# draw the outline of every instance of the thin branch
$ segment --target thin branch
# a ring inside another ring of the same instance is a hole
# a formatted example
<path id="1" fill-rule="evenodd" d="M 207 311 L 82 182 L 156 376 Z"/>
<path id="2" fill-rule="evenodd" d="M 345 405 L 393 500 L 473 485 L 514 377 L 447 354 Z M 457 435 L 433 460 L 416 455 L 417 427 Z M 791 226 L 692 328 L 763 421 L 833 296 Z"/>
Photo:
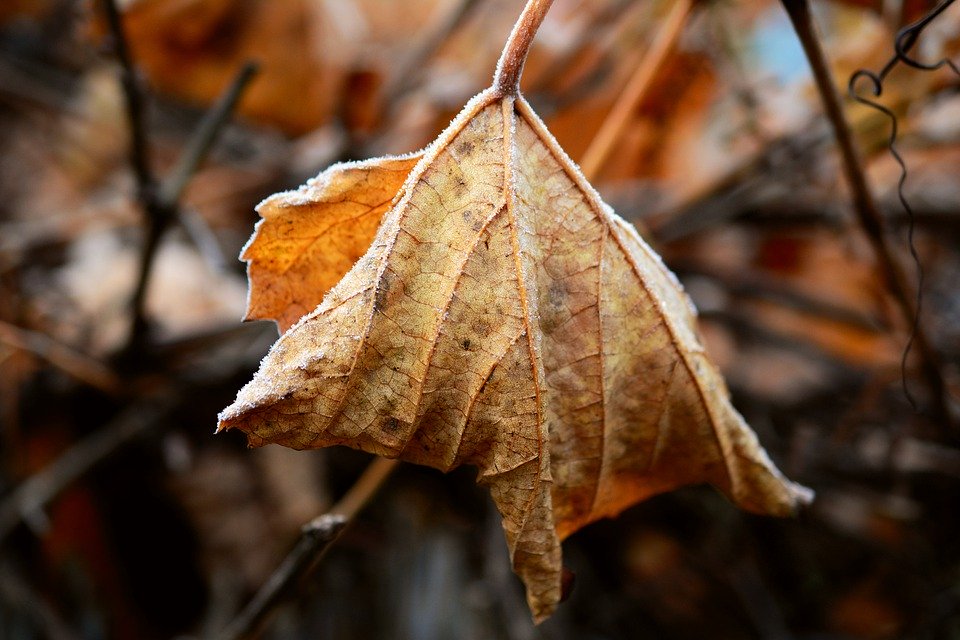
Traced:
<path id="1" fill-rule="evenodd" d="M 546 14 L 552 4 L 553 0 L 528 0 L 524 9 L 509 37 L 497 65 L 493 85 L 502 96 L 519 94 L 519 83 L 521 74 L 534 37 Z"/>
<path id="2" fill-rule="evenodd" d="M 34 620 L 44 637 L 54 640 L 78 640 L 81 636 L 73 631 L 42 595 L 36 592 L 34 588 L 25 580 L 21 572 L 9 562 L 0 562 L 0 600 L 16 609 L 20 610 Z"/>
<path id="3" fill-rule="evenodd" d="M 110 395 L 119 395 L 124 386 L 121 380 L 109 367 L 89 356 L 56 341 L 45 334 L 24 329 L 0 320 L 0 341 L 14 348 L 30 352 L 44 359 L 69 375 L 90 386 Z"/>
<path id="4" fill-rule="evenodd" d="M 249 62 L 242 68 L 217 104 L 202 121 L 169 178 L 159 187 L 149 165 L 149 156 L 144 121 L 143 96 L 137 80 L 116 0 L 103 0 L 114 51 L 121 66 L 121 80 L 124 91 L 131 142 L 130 147 L 130 161 L 137 180 L 138 198 L 147 216 L 146 236 L 141 253 L 136 284 L 131 301 L 131 321 L 127 349 L 134 349 L 142 343 L 148 328 L 144 307 L 146 292 L 155 256 L 162 236 L 176 216 L 178 200 L 187 183 L 203 160 L 232 112 L 242 92 L 256 71 L 256 66 Z"/>
<path id="5" fill-rule="evenodd" d="M 804 292 L 799 288 L 786 283 L 782 279 L 768 276 L 758 271 L 725 269 L 707 261 L 681 259 L 670 259 L 671 269 L 682 277 L 694 276 L 707 279 L 726 289 L 729 293 L 740 298 L 766 301 L 807 316 L 843 325 L 849 330 L 879 333 L 884 330 L 878 321 L 870 315 L 857 309 L 819 299 Z"/>
<path id="6" fill-rule="evenodd" d="M 329 514 L 341 515 L 350 520 L 364 507 L 391 473 L 399 466 L 399 461 L 395 459 L 377 458 L 371 463 L 346 494 L 329 510 Z"/>
<path id="7" fill-rule="evenodd" d="M 636 107 L 642 102 L 659 70 L 676 44 L 693 6 L 693 0 L 677 0 L 673 5 L 657 35 L 614 104 L 599 130 L 593 138 L 580 163 L 580 168 L 588 180 L 594 180 L 602 169 L 612 150 L 635 112 Z"/>
<path id="8" fill-rule="evenodd" d="M 740 200 L 733 194 L 754 188 L 753 183 L 769 180 L 767 175 L 774 168 L 783 173 L 785 179 L 793 180 L 802 172 L 793 169 L 793 164 L 803 162 L 825 142 L 829 134 L 816 126 L 816 122 L 810 120 L 798 129 L 798 134 L 785 135 L 768 140 L 764 147 L 742 159 L 732 159 L 728 167 L 705 184 L 648 213 L 642 214 L 642 220 L 655 238 L 662 243 L 673 242 L 735 217 L 741 211 L 733 206 L 716 207 L 712 201 L 718 199 Z M 785 163 L 789 163 L 789 171 L 784 170 Z"/>
<path id="9" fill-rule="evenodd" d="M 442 23 L 431 33 L 427 37 L 424 43 L 403 61 L 394 72 L 393 78 L 384 91 L 383 103 L 385 113 L 389 111 L 399 97 L 403 96 L 420 82 L 428 63 L 444 43 L 461 28 L 480 5 L 483 0 L 459 0 L 458 4 L 444 16 Z"/>
<path id="10" fill-rule="evenodd" d="M 150 169 L 148 147 L 144 119 L 143 97 L 132 61 L 116 0 L 102 0 L 110 34 L 112 49 L 121 67 L 121 81 L 125 100 L 130 138 L 130 146 L 129 153 L 131 166 L 134 171 L 141 199 L 151 197 L 149 194 L 155 185 L 154 177 Z"/>
<path id="11" fill-rule="evenodd" d="M 339 535 L 346 526 L 347 520 L 344 516 L 325 514 L 313 520 L 302 528 L 300 538 L 294 547 L 250 602 L 217 638 L 221 640 L 247 638 L 252 636 L 259 630 L 270 614 L 283 599 L 290 586 L 298 582 L 306 575 L 307 571 Z"/>
<path id="12" fill-rule="evenodd" d="M 161 205 L 174 207 L 179 200 L 184 189 L 210 151 L 224 125 L 227 123 L 243 92 L 258 70 L 258 64 L 248 60 L 242 67 L 213 107 L 205 114 L 171 172 L 161 186 L 158 196 Z"/>
<path id="13" fill-rule="evenodd" d="M 637 11 L 637 4 L 632 0 L 614 0 L 601 6 L 593 6 L 590 17 L 579 27 L 577 36 L 564 44 L 564 49 L 554 56 L 529 84 L 528 89 L 541 103 L 548 98 L 550 107 L 555 110 L 558 104 L 568 104 L 585 92 L 589 92 L 613 65 L 607 61 L 614 55 L 616 34 L 622 26 L 631 24 L 632 14 Z M 591 70 L 585 73 L 577 70 L 581 52 L 597 46 L 601 54 L 591 65 Z M 563 78 L 565 87 L 555 91 L 547 98 L 551 91 L 551 87 L 559 78 Z M 570 82 L 571 78 L 577 81 Z"/>
<path id="14" fill-rule="evenodd" d="M 21 521 L 44 522 L 43 508 L 68 486 L 123 445 L 160 424 L 170 413 L 177 404 L 177 394 L 166 394 L 160 397 L 133 404 L 106 426 L 79 441 L 45 469 L 29 477 L 0 503 L 0 545 Z"/>
<path id="15" fill-rule="evenodd" d="M 147 214 L 147 231 L 139 262 L 138 275 L 131 303 L 131 322 L 128 341 L 128 349 L 135 349 L 142 344 L 149 327 L 145 313 L 145 298 L 156 253 L 163 235 L 178 214 L 178 201 L 185 187 L 209 152 L 221 131 L 228 121 L 244 90 L 257 70 L 255 63 L 248 62 L 243 66 L 216 104 L 201 121 L 171 173 L 159 188 L 141 194 L 141 203 Z"/>
<path id="16" fill-rule="evenodd" d="M 832 79 L 829 67 L 818 37 L 807 0 L 781 0 L 789 16 L 807 57 L 839 147 L 846 177 L 853 193 L 853 204 L 860 227 L 874 248 L 883 275 L 908 327 L 914 326 L 917 316 L 916 298 L 903 265 L 888 243 L 884 219 L 867 182 L 861 159 L 854 143 L 850 127 L 843 110 L 840 95 Z M 918 321 L 914 338 L 922 363 L 922 371 L 933 397 L 937 418 L 952 423 L 952 413 L 937 354 L 922 325 Z"/>
<path id="17" fill-rule="evenodd" d="M 294 586 L 300 583 L 312 572 L 326 551 L 358 512 L 371 498 L 398 464 L 396 459 L 377 458 L 368 467 L 343 498 L 326 513 L 314 519 L 303 527 L 298 542 L 250 602 L 218 636 L 216 640 L 238 640 L 254 637 L 279 605 L 285 600 Z"/>

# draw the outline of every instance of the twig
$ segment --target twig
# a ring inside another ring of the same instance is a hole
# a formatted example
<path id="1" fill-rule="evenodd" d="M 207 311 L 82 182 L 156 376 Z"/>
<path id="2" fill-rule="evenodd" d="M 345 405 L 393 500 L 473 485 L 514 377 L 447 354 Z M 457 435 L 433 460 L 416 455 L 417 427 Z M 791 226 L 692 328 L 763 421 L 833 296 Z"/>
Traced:
<path id="1" fill-rule="evenodd" d="M 602 169 L 616 142 L 629 122 L 638 104 L 642 102 L 659 70 L 669 54 L 674 48 L 693 6 L 693 0 L 677 0 L 673 5 L 662 26 L 625 87 L 587 149 L 580 164 L 580 168 L 588 180 L 594 180 Z"/>
<path id="2" fill-rule="evenodd" d="M 728 310 L 701 310 L 698 317 L 703 321 L 720 323 L 732 332 L 737 339 L 794 354 L 803 360 L 829 366 L 832 370 L 862 381 L 862 369 L 859 363 L 854 363 L 827 345 L 809 340 L 799 340 L 795 332 L 762 324 L 758 319 L 756 313 L 751 313 L 738 308 L 733 308 Z M 753 392 L 749 389 L 741 389 L 747 395 Z M 832 381 L 837 380 L 831 376 Z"/>
<path id="3" fill-rule="evenodd" d="M 154 177 L 149 165 L 149 154 L 144 122 L 143 96 L 132 61 L 117 5 L 115 0 L 102 0 L 110 33 L 112 49 L 121 67 L 121 81 L 125 100 L 130 138 L 129 159 L 134 171 L 141 200 L 154 197 L 151 192 L 155 186 Z"/>
<path id="4" fill-rule="evenodd" d="M 51 640 L 76 640 L 81 637 L 69 628 L 63 619 L 50 605 L 43 596 L 37 593 L 16 568 L 8 562 L 0 562 L 0 600 L 9 605 L 21 610 L 35 621 L 45 637 Z"/>
<path id="5" fill-rule="evenodd" d="M 694 259 L 668 259 L 672 270 L 682 277 L 696 276 L 707 279 L 726 289 L 732 295 L 742 298 L 766 301 L 801 314 L 844 325 L 851 330 L 858 331 L 880 332 L 882 329 L 877 321 L 868 314 L 856 309 L 832 303 L 807 294 L 777 278 L 767 276 L 760 272 L 753 273 L 747 270 L 729 270 L 707 262 Z"/>
<path id="6" fill-rule="evenodd" d="M 350 520 L 362 509 L 386 479 L 399 465 L 399 461 L 395 459 L 377 458 L 371 463 L 346 494 L 329 510 L 328 514 L 340 515 Z"/>
<path id="7" fill-rule="evenodd" d="M 110 368 L 93 358 L 59 342 L 44 334 L 28 330 L 0 321 L 0 341 L 14 348 L 30 352 L 42 358 L 83 383 L 110 395 L 120 395 L 124 385 L 121 380 Z"/>
<path id="8" fill-rule="evenodd" d="M 828 64 L 815 29 L 807 0 L 781 0 L 789 16 L 805 52 L 840 150 L 845 173 L 853 195 L 853 204 L 860 227 L 874 248 L 884 277 L 908 327 L 913 326 L 917 316 L 915 297 L 904 267 L 887 242 L 885 224 L 876 201 L 868 185 L 862 163 L 854 143 L 850 127 L 843 110 L 839 93 L 832 80 Z M 935 350 L 922 325 L 918 321 L 914 339 L 921 357 L 923 374 L 932 394 L 937 418 L 949 423 L 953 422 L 946 386 Z"/>
<path id="9" fill-rule="evenodd" d="M 0 501 L 0 546 L 21 521 L 25 520 L 44 525 L 43 507 L 85 473 L 137 437 L 157 427 L 175 410 L 184 404 L 187 394 L 202 392 L 218 386 L 238 372 L 253 366 L 262 354 L 259 346 L 254 353 L 248 353 L 251 341 L 249 332 L 230 332 L 229 337 L 242 349 L 237 353 L 220 357 L 209 363 L 194 363 L 189 371 L 181 373 L 177 383 L 151 396 L 132 403 L 107 424 L 70 447 L 59 458 L 42 470 L 30 476 Z"/>
<path id="10" fill-rule="evenodd" d="M 126 351 L 134 350 L 141 345 L 148 329 L 144 306 L 147 288 L 156 252 L 163 234 L 177 215 L 177 203 L 185 186 L 207 154 L 216 138 L 231 114 L 242 92 L 256 71 L 256 66 L 251 63 L 245 64 L 216 105 L 201 122 L 169 178 L 159 185 L 149 165 L 149 154 L 143 114 L 143 94 L 138 84 L 127 41 L 115 0 L 103 0 L 114 51 L 121 66 L 121 79 L 124 92 L 131 140 L 130 149 L 130 161 L 137 181 L 138 198 L 147 216 L 146 235 L 140 257 L 137 280 L 131 302 L 131 320 Z"/>
<path id="11" fill-rule="evenodd" d="M 501 95 L 513 95 L 519 93 L 519 83 L 521 74 L 534 37 L 546 14 L 552 4 L 553 0 L 528 0 L 526 5 L 511 33 L 507 41 L 496 68 L 493 85 Z"/>
<path id="12" fill-rule="evenodd" d="M 735 563 L 718 566 L 711 558 L 703 560 L 710 568 L 716 579 L 727 583 L 742 605 L 742 609 L 752 624 L 756 636 L 781 640 L 793 640 L 794 636 L 790 631 L 779 602 L 772 596 L 771 591 L 759 569 L 757 556 L 750 553 Z"/>
<path id="13" fill-rule="evenodd" d="M 800 134 L 785 135 L 769 140 L 764 147 L 742 159 L 733 159 L 727 169 L 702 186 L 643 216 L 643 221 L 656 239 L 662 243 L 674 242 L 736 216 L 739 211 L 735 206 L 715 207 L 712 200 L 721 198 L 736 202 L 741 199 L 737 195 L 765 176 L 774 166 L 782 171 L 785 159 L 789 158 L 790 162 L 799 162 L 817 149 L 826 139 L 826 132 L 820 132 L 812 120 L 799 128 Z M 793 178 L 797 171 L 790 171 L 788 177 Z"/>
<path id="14" fill-rule="evenodd" d="M 248 61 L 242 67 L 213 107 L 205 114 L 171 172 L 161 186 L 158 197 L 162 205 L 174 206 L 179 200 L 185 187 L 209 152 L 222 128 L 229 119 L 244 90 L 258 70 L 258 64 Z"/>
<path id="15" fill-rule="evenodd" d="M 186 185 L 209 152 L 218 135 L 226 124 L 245 88 L 249 83 L 258 68 L 254 63 L 248 62 L 241 69 L 216 104 L 201 121 L 168 178 L 156 189 L 141 191 L 141 203 L 147 214 L 147 232 L 140 258 L 137 281 L 131 303 L 131 321 L 127 348 L 134 350 L 141 345 L 148 329 L 148 324 L 145 312 L 145 299 L 154 260 L 162 236 L 178 214 L 178 202 Z"/>
<path id="16" fill-rule="evenodd" d="M 631 0 L 615 0 L 602 6 L 584 6 L 584 11 L 592 10 L 592 15 L 582 25 L 577 36 L 570 41 L 565 43 L 562 51 L 547 62 L 545 67 L 529 82 L 528 91 L 535 95 L 538 102 L 543 102 L 551 89 L 552 84 L 562 78 L 566 89 L 555 90 L 549 98 L 550 107 L 555 108 L 556 103 L 569 104 L 565 94 L 582 95 L 581 91 L 588 91 L 597 84 L 596 78 L 603 75 L 603 70 L 598 73 L 598 69 L 614 66 L 603 61 L 612 57 L 614 33 L 621 28 L 633 32 L 629 26 L 633 11 L 637 11 L 637 4 Z M 592 70 L 586 73 L 578 72 L 577 67 L 582 52 L 596 47 L 600 53 L 596 61 L 591 64 Z"/>
<path id="17" fill-rule="evenodd" d="M 339 535 L 346 526 L 347 520 L 344 516 L 325 514 L 311 521 L 302 528 L 300 538 L 294 547 L 250 602 L 219 636 L 219 640 L 236 639 L 250 637 L 258 631 L 269 615 L 282 600 L 289 586 L 300 581 L 306 574 L 309 568 Z"/>
<path id="18" fill-rule="evenodd" d="M 0 503 L 0 545 L 22 520 L 43 522 L 42 508 L 68 486 L 123 445 L 158 425 L 176 406 L 178 399 L 177 394 L 166 394 L 160 397 L 133 404 L 107 425 L 75 444 L 49 466 L 28 478 Z"/>
<path id="19" fill-rule="evenodd" d="M 459 0 L 458 4 L 444 16 L 443 21 L 433 32 L 429 34 L 423 44 L 400 64 L 394 73 L 394 79 L 389 83 L 384 91 L 383 103 L 385 111 L 389 111 L 398 98 L 405 94 L 418 84 L 428 63 L 440 48 L 467 20 L 480 5 L 483 0 Z"/>
<path id="20" fill-rule="evenodd" d="M 343 498 L 326 513 L 314 519 L 302 528 L 300 539 L 249 603 L 227 626 L 218 636 L 216 640 L 237 640 L 253 637 L 288 594 L 291 588 L 311 573 L 325 552 L 357 513 L 370 499 L 398 464 L 396 459 L 377 458 L 368 467 Z"/>

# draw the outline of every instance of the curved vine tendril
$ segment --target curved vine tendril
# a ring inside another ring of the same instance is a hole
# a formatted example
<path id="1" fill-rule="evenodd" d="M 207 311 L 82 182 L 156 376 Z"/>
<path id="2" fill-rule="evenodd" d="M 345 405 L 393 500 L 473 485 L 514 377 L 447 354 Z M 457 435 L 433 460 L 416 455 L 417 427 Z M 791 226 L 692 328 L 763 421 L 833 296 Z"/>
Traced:
<path id="1" fill-rule="evenodd" d="M 881 96 L 885 79 L 898 63 L 923 71 L 934 71 L 946 66 L 960 78 L 960 68 L 950 58 L 944 58 L 932 63 L 922 62 L 910 56 L 909 52 L 917 42 L 924 29 L 928 26 L 952 4 L 955 0 L 943 0 L 922 18 L 900 30 L 894 38 L 894 54 L 878 72 L 860 68 L 851 75 L 848 84 L 848 91 L 852 99 L 881 113 L 890 120 L 890 134 L 888 140 L 888 150 L 900 169 L 900 175 L 897 186 L 898 199 L 907 215 L 909 252 L 916 266 L 917 276 L 916 312 L 913 319 L 910 334 L 901 356 L 901 380 L 904 393 L 913 409 L 917 411 L 917 403 L 909 388 L 907 381 L 907 362 L 919 327 L 924 279 L 924 271 L 914 240 L 915 221 L 914 212 L 905 196 L 904 189 L 908 173 L 907 166 L 896 146 L 898 133 L 898 117 L 892 110 L 876 100 L 857 92 L 858 82 L 863 79 L 869 82 L 869 89 L 874 99 Z"/>

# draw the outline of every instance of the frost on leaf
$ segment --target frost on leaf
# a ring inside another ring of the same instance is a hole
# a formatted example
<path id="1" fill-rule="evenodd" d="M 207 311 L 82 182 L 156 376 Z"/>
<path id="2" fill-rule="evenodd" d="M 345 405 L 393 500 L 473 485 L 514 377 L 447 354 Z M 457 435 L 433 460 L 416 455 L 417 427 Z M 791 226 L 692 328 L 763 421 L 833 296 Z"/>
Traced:
<path id="1" fill-rule="evenodd" d="M 410 156 L 377 158 L 368 161 L 335 165 L 297 190 L 273 195 L 256 207 L 261 217 L 254 234 L 241 253 L 241 258 L 247 261 L 250 290 L 246 319 L 273 319 L 282 333 L 322 301 L 324 295 L 368 249 L 382 218 L 410 171 L 421 157 L 418 153 Z"/>
<path id="2" fill-rule="evenodd" d="M 393 175 L 394 194 L 380 178 L 369 195 L 357 183 L 341 192 L 306 189 L 297 205 L 284 195 L 267 201 L 260 211 L 266 217 L 245 257 L 251 262 L 251 316 L 279 318 L 282 327 L 311 305 L 354 258 L 357 242 L 324 238 L 323 229 L 352 234 L 354 218 L 329 203 L 358 202 L 359 221 L 383 217 L 368 249 L 317 306 L 279 339 L 255 376 L 220 417 L 220 429 L 241 428 L 254 446 L 273 442 L 300 449 L 342 445 L 447 470 L 464 464 L 478 467 L 478 481 L 488 487 L 501 514 L 513 566 L 526 585 L 529 605 L 537 621 L 553 612 L 561 596 L 561 540 L 592 521 L 613 515 L 652 495 L 692 483 L 711 483 L 745 510 L 785 516 L 810 493 L 780 475 L 731 403 L 721 376 L 707 358 L 697 334 L 694 311 L 674 277 L 632 228 L 603 203 L 522 97 L 489 90 L 473 100 L 420 159 L 407 158 L 409 175 Z M 351 168 L 335 167 L 320 176 L 316 185 L 333 184 L 351 170 L 383 171 L 383 160 Z M 324 210 L 304 228 L 293 213 L 312 209 L 315 196 Z M 285 206 L 291 217 L 279 226 L 270 217 Z M 271 246 L 289 247 L 278 258 Z"/>

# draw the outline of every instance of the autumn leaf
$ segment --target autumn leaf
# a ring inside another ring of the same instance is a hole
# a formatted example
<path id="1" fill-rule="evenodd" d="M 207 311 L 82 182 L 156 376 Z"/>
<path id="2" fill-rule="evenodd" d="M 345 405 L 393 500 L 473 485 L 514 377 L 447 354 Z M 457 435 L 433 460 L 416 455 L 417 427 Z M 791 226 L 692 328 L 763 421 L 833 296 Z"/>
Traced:
<path id="1" fill-rule="evenodd" d="M 360 162 L 335 165 L 296 191 L 280 193 L 266 199 L 256 208 L 262 219 L 250 241 L 240 255 L 247 262 L 250 290 L 246 319 L 273 319 L 282 333 L 322 301 L 324 295 L 350 268 L 371 244 L 384 213 L 390 206 L 410 172 L 423 155 L 413 154 L 408 156 L 380 158 Z"/>
<path id="2" fill-rule="evenodd" d="M 350 233 L 349 219 L 386 209 L 371 245 L 319 304 L 280 337 L 251 381 L 220 416 L 220 429 L 240 428 L 253 446 L 276 443 L 299 449 L 344 445 L 445 470 L 474 465 L 501 513 L 514 569 L 526 584 L 528 602 L 537 621 L 551 615 L 561 597 L 561 540 L 592 521 L 613 515 L 652 495 L 693 483 L 712 483 L 742 508 L 761 513 L 788 515 L 810 492 L 781 476 L 729 400 L 723 379 L 707 358 L 697 332 L 694 309 L 677 281 L 635 230 L 605 205 L 515 87 L 520 64 L 505 55 L 493 87 L 474 98 L 422 156 L 332 167 L 295 196 L 282 194 L 260 207 L 265 219 L 244 255 L 250 262 L 252 316 L 276 318 L 283 327 L 316 297 L 369 233 Z M 404 161 L 414 165 L 399 185 Z M 296 212 L 307 211 L 302 229 Z"/>
<path id="3" fill-rule="evenodd" d="M 258 61 L 260 72 L 251 84 L 239 106 L 239 112 L 250 118 L 277 126 L 291 134 L 303 134 L 316 128 L 334 115 L 346 73 L 345 64 L 353 50 L 326 15 L 326 8 L 308 0 L 289 0 L 280 3 L 267 0 L 182 0 L 175 2 L 164 0 L 139 0 L 124 4 L 124 23 L 135 59 L 152 85 L 159 91 L 196 104 L 209 104 L 215 100 L 238 67 L 250 60 Z"/>

